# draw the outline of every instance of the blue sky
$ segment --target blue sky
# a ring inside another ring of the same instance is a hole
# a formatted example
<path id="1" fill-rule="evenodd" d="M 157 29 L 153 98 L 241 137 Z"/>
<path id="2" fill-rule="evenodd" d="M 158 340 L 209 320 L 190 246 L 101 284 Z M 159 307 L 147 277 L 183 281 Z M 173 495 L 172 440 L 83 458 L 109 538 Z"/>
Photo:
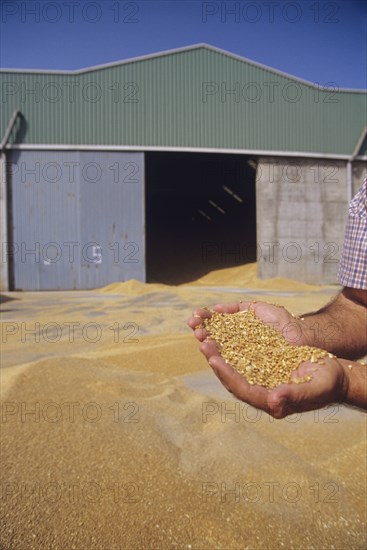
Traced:
<path id="1" fill-rule="evenodd" d="M 224 2 L 191 0 L 144 1 L 90 0 L 0 0 L 0 63 L 2 68 L 76 69 L 203 42 L 216 46 L 258 62 L 321 85 L 332 83 L 337 87 L 363 89 L 367 88 L 367 8 L 364 0 L 339 0 L 335 1 L 313 0 L 249 0 Z"/>

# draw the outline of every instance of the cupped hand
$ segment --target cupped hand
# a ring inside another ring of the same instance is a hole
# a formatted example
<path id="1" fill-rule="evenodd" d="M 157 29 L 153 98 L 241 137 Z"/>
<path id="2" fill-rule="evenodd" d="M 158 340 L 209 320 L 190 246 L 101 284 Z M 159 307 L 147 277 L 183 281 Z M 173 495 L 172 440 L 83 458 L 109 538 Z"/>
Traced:
<path id="1" fill-rule="evenodd" d="M 292 374 L 292 380 L 307 375 L 312 377 L 311 381 L 297 384 L 297 383 L 282 384 L 274 389 L 269 390 L 262 386 L 249 384 L 244 377 L 224 361 L 215 342 L 211 340 L 205 340 L 200 345 L 200 350 L 205 356 L 216 375 L 229 392 L 239 399 L 264 411 L 275 418 L 280 419 L 297 412 L 302 412 L 320 408 L 330 403 L 342 402 L 347 394 L 347 380 L 343 366 L 336 358 L 323 357 L 323 364 L 304 362 Z"/>

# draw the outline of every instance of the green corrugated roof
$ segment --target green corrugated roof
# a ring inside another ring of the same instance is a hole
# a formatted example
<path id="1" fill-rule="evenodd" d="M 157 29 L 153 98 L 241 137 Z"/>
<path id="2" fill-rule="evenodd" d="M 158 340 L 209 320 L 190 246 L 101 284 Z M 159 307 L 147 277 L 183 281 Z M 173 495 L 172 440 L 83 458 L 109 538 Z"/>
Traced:
<path id="1" fill-rule="evenodd" d="M 308 152 L 343 155 L 351 155 L 366 124 L 367 112 L 367 93 L 362 91 L 321 89 L 310 83 L 206 45 L 199 45 L 80 71 L 58 72 L 1 70 L 0 74 L 1 90 L 1 123 L 0 135 L 3 136 L 13 111 L 19 108 L 23 116 L 11 134 L 10 143 L 35 144 L 93 145 L 228 149 L 261 151 Z"/>

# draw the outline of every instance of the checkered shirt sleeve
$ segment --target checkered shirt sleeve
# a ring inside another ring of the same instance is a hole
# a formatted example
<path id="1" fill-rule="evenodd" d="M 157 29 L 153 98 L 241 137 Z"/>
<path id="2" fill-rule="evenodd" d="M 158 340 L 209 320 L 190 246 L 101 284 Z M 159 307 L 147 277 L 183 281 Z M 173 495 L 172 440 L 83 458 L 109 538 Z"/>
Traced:
<path id="1" fill-rule="evenodd" d="M 346 229 L 342 256 L 340 262 L 338 277 L 339 283 L 344 286 L 359 289 L 367 289 L 367 175 L 363 184 L 349 205 L 349 214 Z"/>

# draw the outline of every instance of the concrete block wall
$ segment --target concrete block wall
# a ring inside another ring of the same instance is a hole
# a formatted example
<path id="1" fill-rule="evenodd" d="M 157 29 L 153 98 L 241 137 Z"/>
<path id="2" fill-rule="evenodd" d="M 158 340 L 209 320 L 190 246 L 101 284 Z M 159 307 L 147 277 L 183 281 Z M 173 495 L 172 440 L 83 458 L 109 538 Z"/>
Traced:
<path id="1" fill-rule="evenodd" d="M 321 284 L 337 283 L 337 275 L 344 237 L 348 208 L 348 190 L 346 161 L 308 159 L 273 158 L 259 158 L 257 173 L 257 197 L 256 202 L 257 218 L 258 276 L 263 279 L 278 277 L 285 277 L 308 283 Z"/>

